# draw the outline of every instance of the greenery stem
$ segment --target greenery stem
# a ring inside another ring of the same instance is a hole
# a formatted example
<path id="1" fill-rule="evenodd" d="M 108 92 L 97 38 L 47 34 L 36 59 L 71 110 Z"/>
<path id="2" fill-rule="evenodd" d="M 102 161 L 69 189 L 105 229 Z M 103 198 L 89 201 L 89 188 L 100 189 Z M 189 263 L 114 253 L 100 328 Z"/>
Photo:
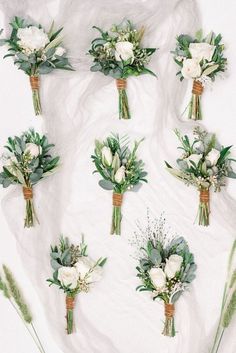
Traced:
<path id="1" fill-rule="evenodd" d="M 118 90 L 119 92 L 119 119 L 129 119 L 131 118 L 128 104 L 128 100 L 126 92 L 127 91 L 123 88 Z"/>

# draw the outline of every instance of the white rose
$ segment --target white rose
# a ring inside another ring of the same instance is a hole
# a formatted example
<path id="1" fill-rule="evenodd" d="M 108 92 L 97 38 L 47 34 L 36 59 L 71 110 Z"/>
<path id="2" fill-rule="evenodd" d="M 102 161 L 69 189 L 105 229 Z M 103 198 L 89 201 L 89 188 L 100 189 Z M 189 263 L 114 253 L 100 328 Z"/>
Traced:
<path id="1" fill-rule="evenodd" d="M 64 286 L 68 286 L 70 285 L 69 289 L 75 289 L 77 286 L 79 277 L 76 268 L 72 267 L 60 267 L 58 271 L 58 279 Z"/>
<path id="2" fill-rule="evenodd" d="M 193 161 L 197 166 L 199 162 L 202 157 L 202 154 L 193 154 L 191 155 L 187 158 L 185 160 L 188 164 L 189 166 L 193 165 L 189 162 L 192 161 Z"/>
<path id="3" fill-rule="evenodd" d="M 102 157 L 102 162 L 104 166 L 111 166 L 113 157 L 112 154 L 111 149 L 108 147 L 104 146 L 101 151 Z"/>
<path id="4" fill-rule="evenodd" d="M 96 282 L 100 280 L 102 275 L 102 268 L 99 266 L 94 267 L 96 263 L 91 259 L 88 257 L 82 256 L 84 257 L 79 258 L 75 266 L 76 269 L 80 279 L 82 280 L 86 278 L 86 282 L 89 283 Z M 91 268 L 93 268 L 92 272 L 90 274 L 89 272 Z"/>
<path id="5" fill-rule="evenodd" d="M 115 55 L 116 61 L 120 61 L 122 60 L 126 61 L 129 59 L 134 57 L 133 49 L 133 45 L 132 43 L 127 41 L 122 41 L 124 42 L 120 42 L 116 43 L 115 48 Z"/>
<path id="6" fill-rule="evenodd" d="M 216 165 L 218 160 L 220 156 L 220 152 L 217 150 L 213 148 L 208 154 L 206 157 L 206 161 L 207 159 L 213 166 Z"/>
<path id="7" fill-rule="evenodd" d="M 166 276 L 164 272 L 161 268 L 157 268 L 153 267 L 149 272 L 149 275 L 153 284 L 158 291 L 160 291 L 164 289 L 166 284 Z"/>
<path id="8" fill-rule="evenodd" d="M 27 143 L 26 146 L 25 153 L 29 153 L 32 158 L 37 158 L 39 154 L 43 153 L 42 152 L 42 147 L 37 145 L 33 143 Z"/>
<path id="9" fill-rule="evenodd" d="M 165 269 L 165 273 L 168 278 L 171 279 L 175 277 L 176 273 L 180 271 L 183 260 L 182 256 L 176 255 L 171 255 L 166 261 Z"/>
<path id="10" fill-rule="evenodd" d="M 34 26 L 30 26 L 30 27 L 18 29 L 17 33 L 17 37 L 21 40 L 17 42 L 19 46 L 27 50 L 31 50 L 31 51 L 43 49 L 49 42 L 49 39 L 47 35 L 44 31 L 44 30 Z"/>
<path id="11" fill-rule="evenodd" d="M 215 50 L 215 46 L 211 45 L 207 43 L 191 43 L 189 47 L 189 50 L 191 54 L 192 58 L 198 59 L 200 62 L 203 58 L 204 59 L 208 61 L 211 61 L 213 55 Z"/>
<path id="12" fill-rule="evenodd" d="M 201 68 L 198 60 L 196 59 L 185 59 L 183 62 L 183 67 L 181 71 L 182 74 L 184 78 L 189 79 L 196 78 L 200 76 L 201 74 Z"/>
<path id="13" fill-rule="evenodd" d="M 66 49 L 62 47 L 57 47 L 55 51 L 54 55 L 61 56 L 66 53 Z"/>
<path id="14" fill-rule="evenodd" d="M 116 182 L 119 184 L 121 184 L 125 179 L 125 167 L 123 166 L 121 166 L 117 171 L 115 174 L 115 178 L 114 176 Z"/>

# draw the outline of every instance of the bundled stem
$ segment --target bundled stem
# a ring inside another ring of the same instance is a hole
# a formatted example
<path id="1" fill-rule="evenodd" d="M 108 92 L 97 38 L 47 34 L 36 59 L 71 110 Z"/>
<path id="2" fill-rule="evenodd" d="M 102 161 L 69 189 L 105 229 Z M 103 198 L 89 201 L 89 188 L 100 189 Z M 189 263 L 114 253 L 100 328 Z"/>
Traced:
<path id="1" fill-rule="evenodd" d="M 112 219 L 111 234 L 121 235 L 121 222 L 122 218 L 121 207 L 123 198 L 123 194 L 119 193 L 113 193 L 113 212 Z"/>
<path id="2" fill-rule="evenodd" d="M 169 337 L 174 337 L 176 332 L 175 333 L 174 316 L 174 310 L 175 312 L 174 304 L 170 303 L 165 303 L 165 319 L 164 328 L 162 334 Z"/>
<path id="3" fill-rule="evenodd" d="M 210 206 L 210 193 L 209 189 L 202 188 L 201 190 L 200 188 L 200 194 L 199 209 L 198 213 L 199 221 L 199 225 L 208 226 L 209 224 Z"/>
<path id="4" fill-rule="evenodd" d="M 128 98 L 126 92 L 126 88 L 127 84 L 126 79 L 117 79 L 116 82 L 119 94 L 119 119 L 129 119 L 131 118 L 129 110 L 128 102 Z"/>
<path id="5" fill-rule="evenodd" d="M 24 198 L 26 202 L 26 213 L 24 226 L 28 228 L 33 227 L 35 224 L 35 220 L 38 222 L 33 203 L 33 190 L 31 186 L 23 186 L 23 192 Z"/>
<path id="6" fill-rule="evenodd" d="M 72 334 L 73 332 L 74 322 L 73 315 L 75 300 L 75 296 L 72 294 L 68 294 L 66 297 L 66 311 L 67 329 L 67 334 Z"/>
<path id="7" fill-rule="evenodd" d="M 201 83 L 198 81 L 194 80 L 193 84 L 192 93 L 192 97 L 190 102 L 189 111 L 189 119 L 196 120 L 202 120 L 201 103 L 201 96 L 203 91 L 203 87 Z"/>
<path id="8" fill-rule="evenodd" d="M 30 82 L 32 90 L 32 94 L 33 102 L 35 113 L 36 116 L 41 114 L 42 112 L 40 98 L 39 88 L 40 86 L 39 76 L 37 75 L 33 75 L 31 76 L 30 77 Z"/>

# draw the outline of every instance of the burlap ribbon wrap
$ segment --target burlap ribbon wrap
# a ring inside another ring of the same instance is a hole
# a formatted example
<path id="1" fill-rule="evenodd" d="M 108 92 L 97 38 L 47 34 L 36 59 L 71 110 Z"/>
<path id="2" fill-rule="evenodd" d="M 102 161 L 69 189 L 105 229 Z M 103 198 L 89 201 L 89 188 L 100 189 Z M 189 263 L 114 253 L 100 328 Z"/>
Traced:
<path id="1" fill-rule="evenodd" d="M 30 82 L 32 90 L 38 90 L 40 86 L 40 81 L 39 76 L 30 76 Z"/>
<path id="2" fill-rule="evenodd" d="M 198 96 L 201 96 L 203 92 L 204 89 L 202 84 L 201 83 L 201 82 L 194 80 L 193 84 L 192 93 Z"/>
<path id="3" fill-rule="evenodd" d="M 122 205 L 123 195 L 124 194 L 117 193 L 113 193 L 113 206 L 118 207 L 120 207 Z"/>
<path id="4" fill-rule="evenodd" d="M 68 310 L 72 310 L 74 309 L 75 299 L 75 298 L 68 296 L 66 296 L 66 309 Z"/>
<path id="5" fill-rule="evenodd" d="M 118 90 L 125 90 L 127 86 L 127 82 L 126 79 L 116 79 L 116 83 Z"/>
<path id="6" fill-rule="evenodd" d="M 209 189 L 202 189 L 204 190 L 200 190 L 200 202 L 203 203 L 209 203 L 210 199 L 210 196 Z"/>
<path id="7" fill-rule="evenodd" d="M 23 192 L 24 198 L 26 201 L 34 199 L 33 198 L 33 189 L 30 187 L 23 186 Z"/>
<path id="8" fill-rule="evenodd" d="M 174 315 L 175 309 L 174 304 L 169 303 L 165 303 L 165 314 L 166 318 L 170 319 L 174 317 Z"/>

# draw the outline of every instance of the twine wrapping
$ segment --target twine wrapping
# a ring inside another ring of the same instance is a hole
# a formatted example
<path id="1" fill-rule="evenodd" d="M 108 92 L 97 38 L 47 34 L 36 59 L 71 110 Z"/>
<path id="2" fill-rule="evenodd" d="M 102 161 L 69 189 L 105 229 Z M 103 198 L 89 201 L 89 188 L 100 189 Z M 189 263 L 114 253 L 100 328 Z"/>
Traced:
<path id="1" fill-rule="evenodd" d="M 173 318 L 175 310 L 174 304 L 169 303 L 165 303 L 165 316 L 170 319 Z"/>
<path id="2" fill-rule="evenodd" d="M 209 203 L 210 197 L 209 189 L 202 189 L 204 190 L 200 190 L 200 202 L 203 203 Z"/>
<path id="3" fill-rule="evenodd" d="M 122 205 L 123 195 L 124 194 L 117 193 L 113 193 L 113 206 L 120 207 Z"/>
<path id="4" fill-rule="evenodd" d="M 73 297 L 67 296 L 66 297 L 66 309 L 69 310 L 73 310 L 74 308 L 75 299 Z"/>
<path id="5" fill-rule="evenodd" d="M 193 84 L 192 93 L 198 96 L 201 96 L 203 92 L 203 88 L 204 89 L 202 84 L 201 83 L 201 82 L 194 80 Z"/>
<path id="6" fill-rule="evenodd" d="M 116 79 L 116 83 L 118 90 L 125 90 L 127 85 L 127 83 L 126 79 Z"/>
<path id="7" fill-rule="evenodd" d="M 31 200 L 33 197 L 33 189 L 31 187 L 27 187 L 23 186 L 23 192 L 24 198 L 27 202 L 27 200 Z"/>
<path id="8" fill-rule="evenodd" d="M 30 82 L 32 90 L 38 90 L 40 86 L 40 83 L 39 76 L 30 76 Z"/>

